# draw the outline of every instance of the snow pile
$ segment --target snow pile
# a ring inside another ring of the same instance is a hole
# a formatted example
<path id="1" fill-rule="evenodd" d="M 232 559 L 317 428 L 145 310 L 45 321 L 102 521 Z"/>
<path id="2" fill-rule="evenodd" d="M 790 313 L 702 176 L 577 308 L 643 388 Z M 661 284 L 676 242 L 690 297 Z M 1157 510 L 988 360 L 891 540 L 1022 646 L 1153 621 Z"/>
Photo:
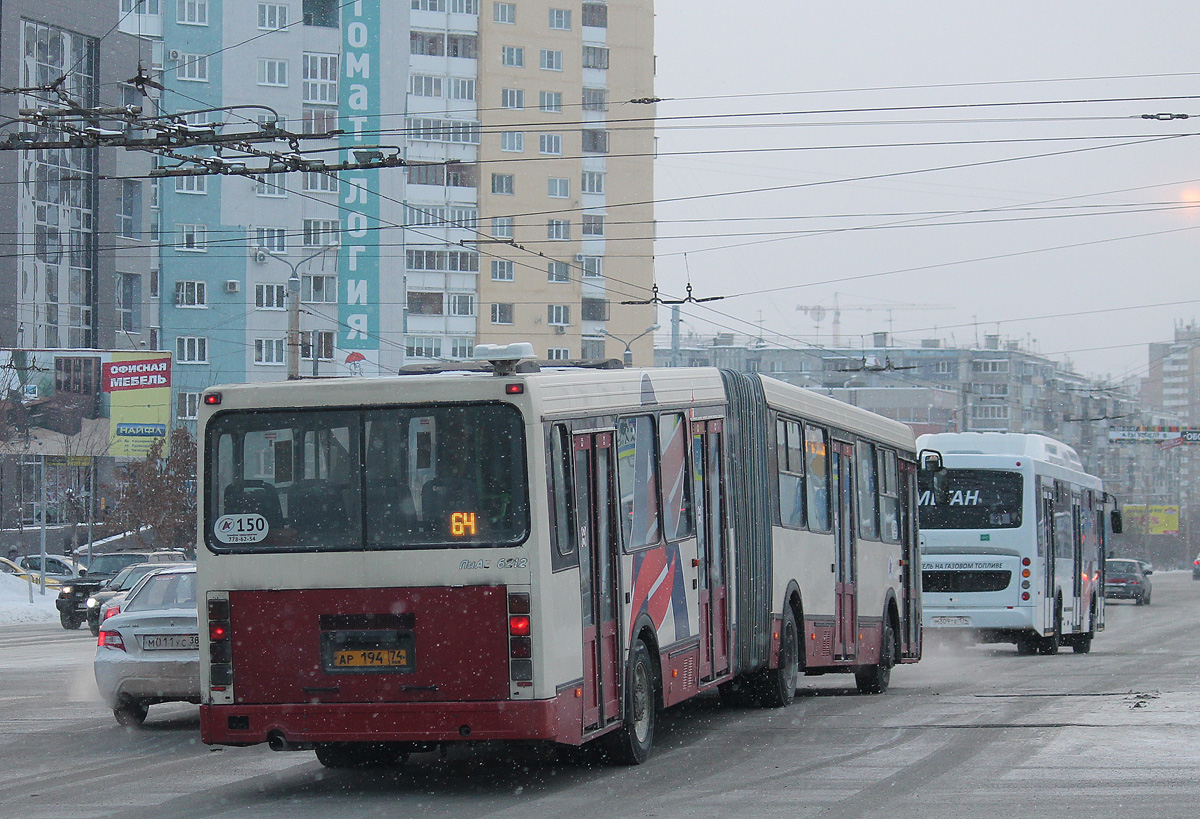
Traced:
<path id="1" fill-rule="evenodd" d="M 59 615 L 54 602 L 57 597 L 57 590 L 48 589 L 44 596 L 40 594 L 40 589 L 35 582 L 33 590 L 33 603 L 29 603 L 29 585 L 27 581 L 10 574 L 0 573 L 0 624 L 51 622 L 58 620 Z"/>

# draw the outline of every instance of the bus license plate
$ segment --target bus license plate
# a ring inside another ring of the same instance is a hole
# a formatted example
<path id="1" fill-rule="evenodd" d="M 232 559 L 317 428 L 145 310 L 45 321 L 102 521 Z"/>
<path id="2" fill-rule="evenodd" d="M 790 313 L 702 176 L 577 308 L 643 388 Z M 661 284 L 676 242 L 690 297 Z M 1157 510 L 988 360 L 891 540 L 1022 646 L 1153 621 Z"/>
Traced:
<path id="1" fill-rule="evenodd" d="M 335 651 L 333 665 L 335 669 L 364 668 L 386 668 L 400 670 L 409 668 L 411 664 L 408 649 L 357 649 Z"/>
<path id="2" fill-rule="evenodd" d="M 932 618 L 934 626 L 971 626 L 971 621 L 970 617 L 964 616 L 936 616 Z"/>

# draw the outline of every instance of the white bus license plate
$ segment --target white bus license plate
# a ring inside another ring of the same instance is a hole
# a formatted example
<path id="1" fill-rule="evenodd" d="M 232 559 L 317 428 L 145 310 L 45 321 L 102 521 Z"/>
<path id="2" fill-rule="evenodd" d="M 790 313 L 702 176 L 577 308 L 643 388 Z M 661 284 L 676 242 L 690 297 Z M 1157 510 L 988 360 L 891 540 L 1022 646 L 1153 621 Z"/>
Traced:
<path id="1" fill-rule="evenodd" d="M 934 626 L 971 626 L 971 621 L 970 617 L 964 616 L 936 616 L 932 618 Z"/>
<path id="2" fill-rule="evenodd" d="M 141 641 L 143 650 L 198 650 L 198 634 L 185 634 L 183 635 L 143 635 Z"/>

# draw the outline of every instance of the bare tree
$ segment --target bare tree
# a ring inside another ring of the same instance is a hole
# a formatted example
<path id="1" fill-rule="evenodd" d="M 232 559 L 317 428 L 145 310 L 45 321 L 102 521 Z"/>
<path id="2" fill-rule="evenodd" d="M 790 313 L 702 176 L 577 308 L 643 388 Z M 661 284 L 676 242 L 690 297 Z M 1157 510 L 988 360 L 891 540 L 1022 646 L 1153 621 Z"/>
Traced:
<path id="1" fill-rule="evenodd" d="M 109 522 L 119 530 L 132 533 L 141 545 L 150 546 L 152 541 L 165 547 L 180 548 L 189 552 L 193 551 L 196 527 L 195 489 L 196 453 L 194 439 L 184 427 L 171 430 L 169 454 L 163 459 L 163 441 L 156 441 L 143 460 L 133 462 L 121 468 L 115 489 L 118 496 L 117 506 L 109 517 Z"/>

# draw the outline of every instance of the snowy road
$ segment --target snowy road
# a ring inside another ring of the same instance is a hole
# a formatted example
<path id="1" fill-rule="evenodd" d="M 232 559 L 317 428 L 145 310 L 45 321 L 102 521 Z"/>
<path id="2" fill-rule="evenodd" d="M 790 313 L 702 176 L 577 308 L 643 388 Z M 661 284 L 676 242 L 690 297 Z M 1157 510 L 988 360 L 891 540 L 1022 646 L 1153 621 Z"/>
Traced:
<path id="1" fill-rule="evenodd" d="M 406 768 L 381 772 L 326 771 L 307 753 L 272 753 L 264 747 L 206 748 L 198 740 L 198 710 L 190 705 L 154 705 L 144 729 L 119 728 L 96 696 L 90 667 L 95 645 L 87 631 L 65 632 L 55 624 L 3 626 L 0 637 L 0 815 L 33 818 L 203 819 L 207 817 L 551 817 L 784 817 L 932 819 L 970 817 L 1196 817 L 1200 798 L 1200 586 L 1186 573 L 1156 574 L 1153 605 L 1109 604 L 1108 630 L 1097 638 L 1091 655 L 1019 658 L 1009 646 L 932 650 L 921 664 L 894 671 L 892 691 L 880 698 L 856 695 L 851 677 L 804 678 L 796 704 L 787 710 L 721 709 L 713 699 L 693 703 L 666 714 L 652 761 L 636 769 L 600 766 L 584 755 L 482 747 L 415 756 Z"/>

